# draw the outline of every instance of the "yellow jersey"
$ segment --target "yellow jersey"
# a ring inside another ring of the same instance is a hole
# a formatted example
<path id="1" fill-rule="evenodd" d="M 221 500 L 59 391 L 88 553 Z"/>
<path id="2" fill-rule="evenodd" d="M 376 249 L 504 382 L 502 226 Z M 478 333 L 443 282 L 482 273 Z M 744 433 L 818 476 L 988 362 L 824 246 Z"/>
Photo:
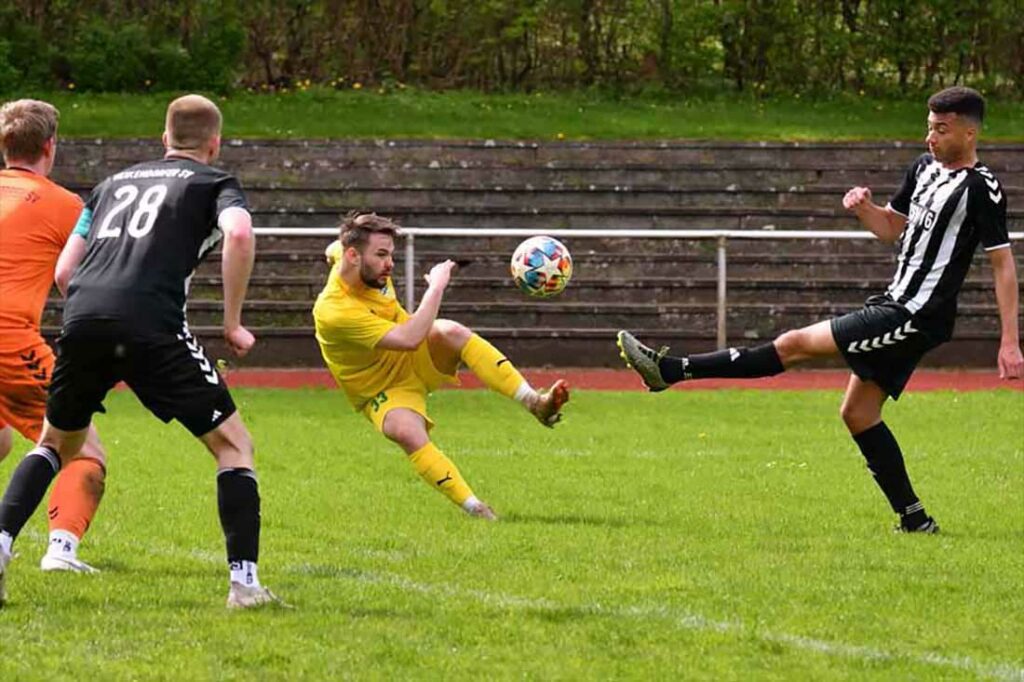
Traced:
<path id="1" fill-rule="evenodd" d="M 360 283 L 351 288 L 340 276 L 340 263 L 335 262 L 324 288 L 319 295 L 313 309 L 316 335 L 325 363 L 356 409 L 360 410 L 382 391 L 402 381 L 409 370 L 409 363 L 404 359 L 408 352 L 377 349 L 376 344 L 392 329 L 410 317 L 398 301 L 391 278 L 381 289 L 367 287 Z"/>

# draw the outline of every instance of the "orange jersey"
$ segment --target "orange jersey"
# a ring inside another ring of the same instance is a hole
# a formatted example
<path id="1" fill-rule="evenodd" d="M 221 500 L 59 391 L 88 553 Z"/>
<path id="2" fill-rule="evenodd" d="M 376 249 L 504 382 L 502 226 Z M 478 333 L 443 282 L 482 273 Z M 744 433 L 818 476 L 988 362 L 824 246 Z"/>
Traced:
<path id="1" fill-rule="evenodd" d="M 26 336 L 37 337 L 45 303 L 53 282 L 56 262 L 80 215 L 83 203 L 79 197 L 43 176 L 19 169 L 0 170 L 0 350 L 16 350 L 25 344 Z"/>

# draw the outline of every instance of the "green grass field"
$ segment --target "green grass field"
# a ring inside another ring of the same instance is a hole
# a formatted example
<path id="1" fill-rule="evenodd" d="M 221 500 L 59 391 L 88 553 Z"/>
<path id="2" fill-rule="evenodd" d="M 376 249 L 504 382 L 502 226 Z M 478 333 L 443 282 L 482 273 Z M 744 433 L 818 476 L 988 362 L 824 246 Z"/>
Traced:
<path id="1" fill-rule="evenodd" d="M 313 88 L 306 91 L 272 94 L 239 93 L 217 100 L 224 112 L 226 138 L 482 138 L 542 140 L 637 139 L 814 140 L 923 140 L 926 130 L 926 97 L 893 101 L 848 96 L 829 100 L 790 99 L 764 100 L 728 94 L 716 98 L 652 97 L 613 97 L 581 93 L 539 93 L 532 95 L 488 95 L 472 92 L 347 91 Z M 130 95 L 59 93 L 16 93 L 45 98 L 62 110 L 61 133 L 68 136 L 160 138 L 167 103 L 177 94 Z M 983 141 L 1024 140 L 1024 102 L 994 101 L 990 101 Z"/>
<path id="2" fill-rule="evenodd" d="M 890 531 L 893 519 L 838 418 L 839 393 L 731 391 L 660 394 L 579 392 L 560 427 L 548 432 L 506 400 L 478 391 L 444 392 L 431 399 L 436 441 L 504 519 L 496 525 L 470 520 L 417 479 L 398 451 L 349 410 L 338 391 L 239 391 L 235 396 L 257 441 L 263 503 L 262 580 L 297 608 L 232 614 L 225 609 L 226 573 L 215 503 L 214 464 L 181 427 L 160 425 L 126 392 L 111 396 L 98 423 L 110 454 L 107 498 L 80 554 L 103 570 L 98 576 L 44 575 L 35 568 L 46 539 L 45 513 L 38 513 L 19 540 L 8 583 L 11 602 L 0 614 L 0 680 L 85 679 L 99 680 L 456 679 L 1016 679 L 1024 673 L 1024 393 L 912 393 L 888 408 L 887 421 L 901 440 L 918 491 L 943 528 L 941 536 L 898 536 Z M 18 456 L 0 463 L 0 481 L 6 482 Z"/>

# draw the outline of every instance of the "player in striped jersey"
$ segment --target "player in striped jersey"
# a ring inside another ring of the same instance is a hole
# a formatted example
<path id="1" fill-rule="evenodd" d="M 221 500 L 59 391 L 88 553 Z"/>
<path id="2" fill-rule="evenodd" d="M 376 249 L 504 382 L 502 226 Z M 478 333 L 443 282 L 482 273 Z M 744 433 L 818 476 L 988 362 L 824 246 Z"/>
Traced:
<path id="1" fill-rule="evenodd" d="M 1018 282 L 1006 226 L 1006 196 L 996 177 L 978 160 L 976 146 L 986 107 L 983 97 L 973 89 L 952 86 L 929 98 L 927 153 L 918 158 L 907 171 L 901 186 L 885 207 L 873 203 L 869 187 L 854 187 L 843 197 L 843 205 L 883 242 L 899 244 L 896 275 L 884 294 L 871 297 L 860 311 L 782 334 L 770 344 L 678 357 L 645 346 L 626 330 L 618 333 L 618 344 L 627 364 L 639 373 L 650 390 L 659 391 L 682 380 L 720 377 L 751 378 L 775 375 L 799 363 L 815 358 L 842 355 L 852 371 L 840 414 L 883 493 L 900 519 L 899 531 L 937 533 L 938 525 L 925 511 L 910 482 L 899 445 L 880 416 L 887 397 L 898 398 L 923 354 L 951 338 L 960 290 L 979 242 L 987 253 L 993 269 L 995 289 L 1001 323 L 1001 338 L 997 361 L 1000 378 L 1019 379 L 1024 371 L 1018 328 Z"/>

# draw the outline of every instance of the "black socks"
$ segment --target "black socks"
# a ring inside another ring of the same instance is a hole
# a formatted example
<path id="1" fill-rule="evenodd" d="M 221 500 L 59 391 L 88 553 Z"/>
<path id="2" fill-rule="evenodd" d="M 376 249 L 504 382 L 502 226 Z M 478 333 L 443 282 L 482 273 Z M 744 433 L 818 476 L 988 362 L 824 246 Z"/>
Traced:
<path id="1" fill-rule="evenodd" d="M 756 378 L 777 375 L 785 370 L 773 343 L 768 343 L 752 348 L 729 348 L 724 350 L 681 357 L 666 356 L 659 362 L 659 369 L 664 380 L 668 383 L 676 383 L 685 379 L 728 378 Z"/>
<path id="2" fill-rule="evenodd" d="M 258 562 L 260 526 L 260 500 L 255 472 L 247 468 L 222 469 L 217 476 L 219 514 L 226 541 L 227 557 L 229 562 L 249 561 Z"/>
<path id="3" fill-rule="evenodd" d="M 899 446 L 893 435 L 883 421 L 853 437 L 866 460 L 868 468 L 873 475 L 877 484 L 889 502 L 893 510 L 901 516 L 901 525 L 908 529 L 914 529 L 923 525 L 928 519 L 923 507 L 912 487 Z"/>
<path id="4" fill-rule="evenodd" d="M 18 465 L 12 475 L 0 505 L 0 530 L 16 538 L 42 500 L 50 484 L 60 469 L 60 460 L 56 451 L 45 446 L 35 448 L 26 455 Z"/>

